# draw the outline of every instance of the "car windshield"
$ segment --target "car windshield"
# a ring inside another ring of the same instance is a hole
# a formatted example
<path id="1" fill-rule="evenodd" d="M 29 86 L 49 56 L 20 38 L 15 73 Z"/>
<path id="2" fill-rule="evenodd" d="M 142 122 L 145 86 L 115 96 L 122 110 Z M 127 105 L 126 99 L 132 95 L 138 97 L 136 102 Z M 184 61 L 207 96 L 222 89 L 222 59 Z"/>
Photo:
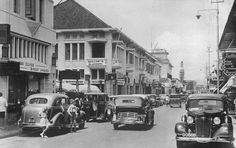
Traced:
<path id="1" fill-rule="evenodd" d="M 116 106 L 142 106 L 143 101 L 142 100 L 140 97 L 117 97 L 115 101 Z"/>
<path id="2" fill-rule="evenodd" d="M 49 101 L 45 98 L 32 98 L 31 100 L 30 98 L 29 104 L 45 104 Z"/>
<path id="3" fill-rule="evenodd" d="M 189 110 L 191 111 L 195 111 L 210 110 L 218 110 L 223 111 L 223 101 L 217 100 L 210 100 L 205 99 L 201 100 L 191 100 L 189 103 Z"/>

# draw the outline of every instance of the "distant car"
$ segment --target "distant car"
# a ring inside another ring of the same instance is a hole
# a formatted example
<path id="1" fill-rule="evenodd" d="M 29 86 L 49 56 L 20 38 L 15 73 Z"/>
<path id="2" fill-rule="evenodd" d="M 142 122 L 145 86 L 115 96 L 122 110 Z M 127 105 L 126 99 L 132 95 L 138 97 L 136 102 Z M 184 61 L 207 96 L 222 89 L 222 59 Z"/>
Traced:
<path id="1" fill-rule="evenodd" d="M 172 109 L 172 107 L 177 107 L 181 108 L 182 106 L 182 102 L 181 95 L 177 94 L 171 94 L 169 97 L 169 105 Z"/>
<path id="2" fill-rule="evenodd" d="M 109 101 L 108 95 L 105 93 L 99 93 L 87 92 L 89 93 L 85 93 L 86 102 L 85 100 L 84 103 L 84 111 L 86 112 L 87 120 L 88 121 L 92 120 L 103 121 L 110 120 L 112 115 L 110 111 L 111 107 L 112 107 Z"/>
<path id="3" fill-rule="evenodd" d="M 175 128 L 177 148 L 181 148 L 187 144 L 192 142 L 203 143 L 210 143 L 208 142 L 220 143 L 231 144 L 234 139 L 233 136 L 233 131 L 232 118 L 228 115 L 227 107 L 226 96 L 222 95 L 212 94 L 196 94 L 194 95 L 190 95 L 187 102 L 186 107 L 186 111 L 187 111 L 186 115 L 182 116 L 181 122 L 176 123 Z"/>
<path id="4" fill-rule="evenodd" d="M 23 131 L 35 129 L 42 129 L 45 127 L 45 123 L 41 122 L 42 115 L 44 110 L 47 109 L 48 111 L 47 117 L 50 122 L 49 128 L 56 128 L 60 129 L 64 127 L 65 128 L 70 128 L 70 122 L 67 110 L 69 106 L 69 99 L 67 95 L 65 95 L 57 93 L 37 93 L 39 94 L 35 94 L 31 95 L 26 99 L 24 109 L 23 107 L 21 119 L 20 118 L 19 123 Z M 85 113 L 82 111 L 80 111 L 80 116 L 77 121 L 77 124 L 79 128 L 84 128 L 85 124 Z"/>
<path id="5" fill-rule="evenodd" d="M 117 95 L 115 99 L 115 106 L 113 116 L 111 123 L 112 123 L 115 130 L 119 129 L 119 125 L 145 125 L 146 127 L 150 127 L 154 125 L 154 111 L 151 106 L 148 98 L 147 95 L 139 95 L 134 94 L 136 95 Z"/>

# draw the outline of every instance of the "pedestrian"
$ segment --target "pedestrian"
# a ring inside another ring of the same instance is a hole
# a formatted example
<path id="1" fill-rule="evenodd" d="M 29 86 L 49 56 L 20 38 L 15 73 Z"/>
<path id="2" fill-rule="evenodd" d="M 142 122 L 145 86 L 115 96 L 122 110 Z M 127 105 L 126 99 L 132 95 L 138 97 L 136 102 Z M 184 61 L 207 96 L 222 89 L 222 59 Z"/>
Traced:
<path id="1" fill-rule="evenodd" d="M 44 127 L 42 133 L 40 133 L 40 136 L 43 138 L 47 138 L 46 134 L 45 134 L 48 129 L 49 129 L 50 121 L 48 119 L 48 109 L 46 108 L 44 109 L 43 110 L 40 114 L 40 122 L 43 126 L 44 124 Z"/>
<path id="2" fill-rule="evenodd" d="M 67 111 L 70 117 L 70 124 L 71 132 L 76 131 L 76 123 L 78 116 L 78 111 L 79 109 L 76 105 L 76 100 L 75 102 L 72 98 L 70 101 L 70 105 Z"/>
<path id="3" fill-rule="evenodd" d="M 0 126 L 3 127 L 5 126 L 6 119 L 7 105 L 8 107 L 7 99 L 3 97 L 3 95 L 1 91 L 0 94 L 0 123 L 1 125 Z"/>

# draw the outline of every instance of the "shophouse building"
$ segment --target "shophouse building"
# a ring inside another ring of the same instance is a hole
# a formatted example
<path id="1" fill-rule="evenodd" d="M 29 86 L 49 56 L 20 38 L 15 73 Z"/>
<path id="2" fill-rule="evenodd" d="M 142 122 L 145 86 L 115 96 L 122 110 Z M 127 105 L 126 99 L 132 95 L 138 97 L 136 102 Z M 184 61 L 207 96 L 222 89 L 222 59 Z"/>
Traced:
<path id="1" fill-rule="evenodd" d="M 106 92 L 110 95 L 122 94 L 145 93 L 149 93 L 158 92 L 158 83 L 160 79 L 161 69 L 160 61 L 156 59 L 143 48 L 131 39 L 120 30 L 112 27 L 104 22 L 85 8 L 73 0 L 68 0 L 59 4 L 54 7 L 54 28 L 57 33 L 57 69 L 59 74 L 66 71 L 73 72 L 77 71 L 80 75 L 77 82 L 78 85 L 87 84 L 97 85 L 100 88 L 102 92 Z M 75 85 L 77 81 L 74 79 L 67 79 L 63 80 Z"/>
<path id="2" fill-rule="evenodd" d="M 229 109 L 235 111 L 235 107 L 236 89 L 236 27 L 235 29 L 236 23 L 236 15 L 235 17 L 236 11 L 236 1 L 234 1 L 225 26 L 224 29 L 223 33 L 220 40 L 219 47 L 222 59 L 220 59 L 220 74 L 219 78 L 220 82 L 220 93 L 225 93 L 228 97 L 229 95 L 230 105 Z"/>
<path id="3" fill-rule="evenodd" d="M 170 62 L 168 58 L 169 53 L 168 53 L 166 49 L 153 49 L 151 52 L 152 55 L 157 58 L 161 61 L 161 68 L 162 66 L 161 73 L 161 80 L 160 80 L 162 87 L 162 91 L 160 92 L 164 94 L 168 94 L 172 93 L 172 70 L 173 66 Z"/>
<path id="4" fill-rule="evenodd" d="M 53 92 L 55 89 L 54 85 L 55 73 L 55 67 L 52 62 L 52 56 L 55 50 L 56 38 L 56 34 L 53 29 L 53 0 L 1 0 L 0 3 L 0 64 L 0 91 L 8 100 L 9 105 L 8 109 L 11 111 L 17 108 L 19 104 L 23 104 L 26 97 L 32 93 L 39 92 Z"/>

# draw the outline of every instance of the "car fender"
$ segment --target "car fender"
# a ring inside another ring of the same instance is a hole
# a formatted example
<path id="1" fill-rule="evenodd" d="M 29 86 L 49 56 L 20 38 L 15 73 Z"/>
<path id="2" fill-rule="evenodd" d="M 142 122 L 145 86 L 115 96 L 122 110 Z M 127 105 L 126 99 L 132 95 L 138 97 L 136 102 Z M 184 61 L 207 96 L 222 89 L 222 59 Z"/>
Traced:
<path id="1" fill-rule="evenodd" d="M 187 132 L 187 124 L 184 122 L 179 122 L 175 124 L 175 133 L 178 135 L 180 135 Z"/>
<path id="2" fill-rule="evenodd" d="M 221 137 L 227 137 L 225 138 L 229 137 L 233 137 L 233 128 L 232 124 L 227 123 L 223 123 L 219 129 L 215 132 L 213 136 L 214 138 Z"/>
<path id="3" fill-rule="evenodd" d="M 59 112 L 61 113 L 58 113 L 54 116 L 53 117 L 50 121 L 51 122 L 51 126 L 55 126 L 59 118 L 63 118 L 64 117 L 63 113 Z"/>

